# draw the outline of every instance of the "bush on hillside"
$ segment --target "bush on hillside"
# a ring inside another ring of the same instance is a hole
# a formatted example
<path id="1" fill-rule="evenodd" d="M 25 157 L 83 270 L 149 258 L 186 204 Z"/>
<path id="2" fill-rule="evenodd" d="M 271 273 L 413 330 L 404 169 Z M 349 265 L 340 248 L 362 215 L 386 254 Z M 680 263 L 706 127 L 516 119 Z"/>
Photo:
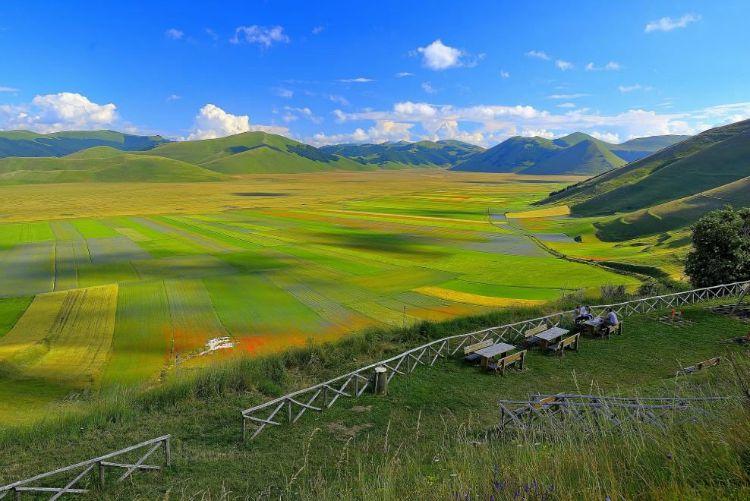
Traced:
<path id="1" fill-rule="evenodd" d="M 746 208 L 736 210 L 728 206 L 724 208 L 707 213 L 692 227 L 692 249 L 687 257 L 685 270 L 693 285 L 697 287 L 705 287 L 750 279 L 750 209 Z"/>

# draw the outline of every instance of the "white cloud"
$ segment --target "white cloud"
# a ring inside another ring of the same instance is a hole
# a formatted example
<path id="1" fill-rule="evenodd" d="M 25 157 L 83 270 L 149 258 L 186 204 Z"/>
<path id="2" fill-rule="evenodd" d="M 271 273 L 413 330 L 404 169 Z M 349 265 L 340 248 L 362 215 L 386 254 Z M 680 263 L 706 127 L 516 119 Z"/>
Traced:
<path id="1" fill-rule="evenodd" d="M 589 94 L 583 93 L 572 93 L 570 94 L 553 94 L 548 96 L 547 95 L 548 99 L 563 100 L 570 100 L 579 98 L 589 96 Z"/>
<path id="2" fill-rule="evenodd" d="M 358 128 L 349 134 L 341 134 L 327 135 L 323 133 L 316 134 L 308 140 L 313 144 L 320 146 L 329 144 L 352 143 L 381 143 L 389 141 L 407 141 L 411 140 L 411 135 L 410 130 L 414 125 L 409 123 L 404 123 L 388 120 L 380 120 L 368 129 Z"/>
<path id="3" fill-rule="evenodd" d="M 328 96 L 328 98 L 331 102 L 344 106 L 348 106 L 350 103 L 344 96 L 332 94 Z"/>
<path id="4" fill-rule="evenodd" d="M 176 101 L 182 99 L 182 96 L 175 94 L 170 94 L 166 99 L 167 102 Z"/>
<path id="5" fill-rule="evenodd" d="M 296 107 L 284 106 L 285 113 L 282 119 L 286 122 L 296 121 L 299 118 L 303 118 L 308 120 L 314 123 L 320 123 L 324 120 L 322 118 L 314 114 L 312 110 L 308 107 Z"/>
<path id="6" fill-rule="evenodd" d="M 614 114 L 603 114 L 583 108 L 573 109 L 574 103 L 564 103 L 564 109 L 554 113 L 529 106 L 481 105 L 458 107 L 453 105 L 406 101 L 395 103 L 390 110 L 365 110 L 349 113 L 337 109 L 334 114 L 339 123 L 362 122 L 370 121 L 376 123 L 387 121 L 415 125 L 409 131 L 412 137 L 431 138 L 458 138 L 479 144 L 488 145 L 517 134 L 538 135 L 543 137 L 560 136 L 575 131 L 589 131 L 608 141 L 663 134 L 692 134 L 713 126 L 750 117 L 750 102 L 726 104 L 683 113 L 665 113 L 641 109 L 632 109 Z M 366 127 L 357 124 L 362 136 L 369 139 L 370 135 Z"/>
<path id="7" fill-rule="evenodd" d="M 609 143 L 618 144 L 622 142 L 618 134 L 607 132 L 592 131 L 588 134 L 595 138 Z"/>
<path id="8" fill-rule="evenodd" d="M 317 35 L 321 33 L 325 30 L 325 27 L 321 25 L 317 26 L 315 26 L 311 31 L 311 32 L 313 35 Z"/>
<path id="9" fill-rule="evenodd" d="M 292 98 L 294 96 L 294 92 L 292 90 L 285 88 L 277 87 L 273 89 L 273 91 L 276 96 L 288 99 Z"/>
<path id="10" fill-rule="evenodd" d="M 577 106 L 575 103 L 571 102 L 565 102 L 563 103 L 557 104 L 556 106 L 560 108 L 568 108 L 568 109 L 572 108 L 576 108 Z"/>
<path id="11" fill-rule="evenodd" d="M 500 77 L 504 79 L 506 79 L 510 77 L 510 73 L 509 72 L 504 70 L 500 70 Z"/>
<path id="12" fill-rule="evenodd" d="M 253 25 L 251 26 L 240 26 L 236 28 L 234 36 L 230 39 L 230 43 L 237 44 L 242 42 L 259 45 L 265 48 L 269 48 L 275 43 L 290 43 L 290 38 L 284 32 L 284 28 L 280 26 L 265 27 L 263 26 Z"/>
<path id="13" fill-rule="evenodd" d="M 211 139 L 252 131 L 260 131 L 285 135 L 289 135 L 289 128 L 270 125 L 251 125 L 250 120 L 248 115 L 234 115 L 227 112 L 215 105 L 211 104 L 207 104 L 201 108 L 196 116 L 191 132 L 187 139 L 191 140 L 202 139 Z"/>
<path id="14" fill-rule="evenodd" d="M 561 70 L 564 71 L 570 70 L 574 67 L 573 63 L 563 60 L 559 59 L 555 61 L 555 63 L 556 67 Z"/>
<path id="15" fill-rule="evenodd" d="M 644 30 L 647 33 L 658 31 L 667 32 L 677 29 L 685 28 L 690 24 L 699 21 L 702 16 L 688 13 L 676 19 L 672 19 L 671 17 L 663 17 L 657 20 L 647 23 Z"/>
<path id="16" fill-rule="evenodd" d="M 184 35 L 184 32 L 178 29 L 174 28 L 169 29 L 165 31 L 165 36 L 170 39 L 175 40 L 179 40 L 183 39 Z"/>
<path id="17" fill-rule="evenodd" d="M 417 48 L 417 52 L 423 55 L 423 65 L 430 69 L 438 71 L 456 67 L 463 65 L 461 59 L 466 53 L 458 49 L 444 44 L 441 39 L 437 39 L 427 46 Z"/>
<path id="18" fill-rule="evenodd" d="M 408 72 L 399 72 L 395 74 L 396 79 L 397 78 L 401 78 L 414 76 L 414 73 Z"/>
<path id="19" fill-rule="evenodd" d="M 550 56 L 543 51 L 533 50 L 528 51 L 524 54 L 529 57 L 545 60 L 551 60 Z"/>
<path id="20" fill-rule="evenodd" d="M 421 87 L 425 92 L 429 94 L 433 94 L 437 93 L 437 90 L 432 86 L 430 82 L 422 82 Z"/>
<path id="21" fill-rule="evenodd" d="M 358 77 L 354 78 L 340 79 L 337 81 L 344 83 L 369 83 L 374 81 L 373 79 L 364 77 Z"/>
<path id="22" fill-rule="evenodd" d="M 618 62 L 610 61 L 602 66 L 598 66 L 592 62 L 588 63 L 585 67 L 586 71 L 617 71 L 621 69 L 621 66 Z"/>
<path id="23" fill-rule="evenodd" d="M 628 93 L 641 90 L 644 91 L 648 91 L 652 90 L 652 86 L 644 86 L 637 83 L 632 85 L 622 85 L 618 86 L 618 90 L 622 93 Z"/>
<path id="24" fill-rule="evenodd" d="M 519 135 L 526 137 L 543 137 L 541 138 L 551 139 L 555 137 L 554 133 L 545 129 L 523 129 Z"/>
<path id="25" fill-rule="evenodd" d="M 86 97 L 78 93 L 63 92 L 55 94 L 39 95 L 34 97 L 31 103 L 18 105 L 5 105 L 0 108 L 0 129 L 27 129 L 45 133 L 63 130 L 83 130 L 100 129 L 114 124 L 118 118 L 115 105 L 111 103 L 102 105 L 92 102 Z"/>
<path id="26" fill-rule="evenodd" d="M 11 93 L 18 92 L 19 89 L 13 87 L 5 86 L 0 86 L 0 93 Z"/>

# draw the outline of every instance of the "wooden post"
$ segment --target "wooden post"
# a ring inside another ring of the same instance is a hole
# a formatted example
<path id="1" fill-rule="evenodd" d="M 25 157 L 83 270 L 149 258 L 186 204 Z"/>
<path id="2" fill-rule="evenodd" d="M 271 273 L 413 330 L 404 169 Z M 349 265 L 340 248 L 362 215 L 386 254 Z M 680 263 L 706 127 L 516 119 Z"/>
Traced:
<path id="1" fill-rule="evenodd" d="M 105 486 L 105 468 L 101 461 L 99 461 L 98 464 L 98 475 L 99 487 L 103 490 Z"/>
<path id="2" fill-rule="evenodd" d="M 388 378 L 387 375 L 387 368 L 383 366 L 377 366 L 374 371 L 374 393 L 377 395 L 387 395 Z"/>
<path id="3" fill-rule="evenodd" d="M 171 456 L 170 437 L 167 437 L 164 442 L 164 446 L 165 464 L 167 467 L 171 465 Z M 244 424 L 244 417 L 243 419 L 243 426 Z"/>

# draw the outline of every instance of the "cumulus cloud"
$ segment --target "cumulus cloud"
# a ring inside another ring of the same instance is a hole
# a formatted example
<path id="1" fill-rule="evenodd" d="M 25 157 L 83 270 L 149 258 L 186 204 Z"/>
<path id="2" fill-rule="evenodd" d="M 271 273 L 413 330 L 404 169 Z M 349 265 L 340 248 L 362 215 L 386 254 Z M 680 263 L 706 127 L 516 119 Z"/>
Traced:
<path id="1" fill-rule="evenodd" d="M 423 58 L 423 62 L 424 66 L 430 69 L 438 71 L 461 66 L 463 64 L 461 58 L 467 54 L 461 50 L 444 44 L 441 39 L 437 39 L 430 44 L 424 47 L 417 48 L 417 52 L 421 54 Z"/>
<path id="2" fill-rule="evenodd" d="M 555 61 L 555 63 L 556 67 L 562 71 L 566 71 L 571 69 L 575 66 L 571 62 L 560 59 L 559 59 Z"/>
<path id="3" fill-rule="evenodd" d="M 593 137 L 600 140 L 610 143 L 618 144 L 622 142 L 618 134 L 608 132 L 590 131 L 589 134 Z"/>
<path id="4" fill-rule="evenodd" d="M 408 130 L 411 137 L 424 138 L 455 138 L 487 146 L 515 135 L 534 135 L 544 137 L 556 137 L 575 131 L 588 132 L 607 141 L 616 142 L 637 137 L 666 134 L 693 134 L 712 126 L 750 117 L 750 103 L 745 102 L 720 105 L 683 113 L 665 113 L 641 109 L 632 109 L 614 114 L 603 114 L 583 108 L 576 109 L 573 102 L 560 103 L 563 109 L 558 112 L 551 112 L 524 105 L 478 105 L 463 107 L 444 104 L 406 101 L 395 103 L 391 109 L 381 110 L 366 110 L 348 113 L 340 110 L 334 112 L 338 123 L 362 122 L 370 121 L 376 124 L 388 122 L 414 125 Z M 372 135 L 366 127 L 360 126 L 355 131 L 361 141 L 372 141 Z M 357 141 L 353 134 L 345 135 L 348 141 Z"/>
<path id="5" fill-rule="evenodd" d="M 288 43 L 292 40 L 284 33 L 284 28 L 280 26 L 265 27 L 263 26 L 253 25 L 251 26 L 240 26 L 236 28 L 234 36 L 230 39 L 230 43 L 237 44 L 242 43 L 255 44 L 265 48 L 269 48 L 276 43 Z"/>
<path id="6" fill-rule="evenodd" d="M 27 129 L 45 133 L 63 130 L 86 130 L 99 129 L 114 124 L 118 118 L 115 105 L 111 103 L 101 105 L 94 102 L 79 93 L 62 92 L 56 94 L 36 95 L 30 103 L 18 105 L 6 105 L 0 108 L 0 128 Z"/>
<path id="7" fill-rule="evenodd" d="M 169 29 L 165 31 L 165 36 L 170 39 L 175 40 L 180 40 L 184 38 L 184 32 L 178 29 L 174 28 Z"/>
<path id="8" fill-rule="evenodd" d="M 647 33 L 650 33 L 658 31 L 667 32 L 677 29 L 685 28 L 690 24 L 698 21 L 702 18 L 700 15 L 688 13 L 678 18 L 674 19 L 670 17 L 663 17 L 657 20 L 648 22 L 643 30 Z"/>
<path id="9" fill-rule="evenodd" d="M 390 120 L 379 120 L 371 127 L 367 129 L 359 128 L 355 129 L 352 133 L 328 135 L 321 133 L 316 134 L 308 140 L 313 144 L 320 146 L 329 144 L 350 143 L 381 143 L 389 141 L 407 141 L 411 140 L 410 130 L 414 124 L 406 123 L 402 123 Z"/>
<path id="10" fill-rule="evenodd" d="M 282 118 L 286 123 L 290 122 L 295 121 L 300 118 L 303 118 L 317 124 L 322 122 L 322 118 L 314 114 L 312 110 L 308 107 L 296 107 L 284 106 L 284 114 Z"/>
<path id="11" fill-rule="evenodd" d="M 549 55 L 543 51 L 534 50 L 530 50 L 524 54 L 529 57 L 544 60 L 549 60 L 551 59 Z"/>
<path id="12" fill-rule="evenodd" d="M 251 125 L 249 115 L 235 115 L 227 112 L 215 105 L 209 103 L 201 108 L 195 118 L 193 127 L 190 134 L 187 139 L 191 140 L 202 139 L 211 139 L 252 131 L 260 131 L 285 135 L 289 135 L 289 128 L 270 125 Z"/>

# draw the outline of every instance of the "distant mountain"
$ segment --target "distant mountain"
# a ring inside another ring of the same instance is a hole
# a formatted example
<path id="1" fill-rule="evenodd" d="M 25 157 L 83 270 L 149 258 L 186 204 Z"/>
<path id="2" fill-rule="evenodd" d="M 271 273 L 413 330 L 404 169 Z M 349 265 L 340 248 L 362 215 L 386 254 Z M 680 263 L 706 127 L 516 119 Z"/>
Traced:
<path id="1" fill-rule="evenodd" d="M 372 165 L 382 168 L 427 167 L 449 167 L 466 159 L 473 155 L 485 151 L 482 147 L 455 140 L 443 140 L 435 142 L 431 141 L 408 142 L 404 141 L 375 144 L 343 144 L 320 147 L 320 151 L 330 154 L 340 155 L 364 164 Z"/>
<path id="2" fill-rule="evenodd" d="M 624 214 L 599 225 L 599 234 L 606 239 L 632 238 L 688 225 L 707 210 L 727 204 L 747 205 L 750 201 L 750 119 L 709 130 L 661 150 L 650 156 L 576 184 L 552 195 L 542 203 L 564 203 L 570 205 L 574 215 L 599 216 L 620 213 Z"/>
<path id="3" fill-rule="evenodd" d="M 79 182 L 197 182 L 222 180 L 225 176 L 186 162 L 160 157 L 123 152 L 109 147 L 96 147 L 64 157 L 13 157 L 0 159 L 0 185 L 17 184 L 66 183 Z"/>
<path id="4" fill-rule="evenodd" d="M 105 130 L 93 131 L 66 131 L 47 134 L 40 134 L 29 131 L 18 130 L 16 131 L 0 131 L 0 158 L 11 157 L 60 157 L 92 147 L 107 146 L 125 151 L 132 151 L 147 150 L 168 141 L 160 136 L 140 136 Z"/>
<path id="5" fill-rule="evenodd" d="M 330 170 L 371 170 L 375 168 L 334 154 L 325 152 L 312 146 L 278 135 L 261 132 L 247 132 L 241 134 L 215 139 L 174 142 L 161 145 L 147 152 L 151 156 L 160 156 L 195 164 L 210 170 L 228 174 L 312 172 Z"/>
<path id="6" fill-rule="evenodd" d="M 553 140 L 537 137 L 513 137 L 483 152 L 473 155 L 455 166 L 452 170 L 486 172 L 511 172 L 529 174 L 564 174 L 595 175 L 621 166 L 630 161 L 644 157 L 668 145 L 683 140 L 686 136 L 661 136 L 635 139 L 619 145 L 610 144 L 583 133 L 578 132 Z M 614 152 L 619 151 L 622 156 Z"/>

